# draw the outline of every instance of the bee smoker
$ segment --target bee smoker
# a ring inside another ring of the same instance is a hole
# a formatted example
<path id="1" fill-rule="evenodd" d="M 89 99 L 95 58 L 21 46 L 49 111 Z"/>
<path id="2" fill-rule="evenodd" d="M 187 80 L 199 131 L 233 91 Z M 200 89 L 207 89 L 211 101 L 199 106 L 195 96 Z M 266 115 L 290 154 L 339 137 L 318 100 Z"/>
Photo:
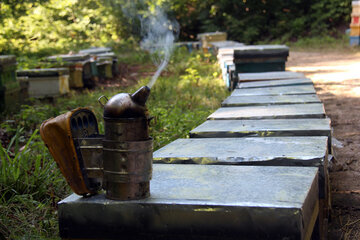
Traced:
<path id="1" fill-rule="evenodd" d="M 144 86 L 131 95 L 127 93 L 121 93 L 114 96 L 105 104 L 104 111 L 105 135 L 103 139 L 103 160 L 104 182 L 104 189 L 106 189 L 106 197 L 110 199 L 121 200 L 142 199 L 150 196 L 150 180 L 152 176 L 152 152 L 153 140 L 149 136 L 149 119 L 145 103 L 150 93 L 150 89 Z"/>
<path id="2" fill-rule="evenodd" d="M 43 122 L 40 128 L 42 138 L 60 169 L 63 175 L 74 192 L 80 195 L 87 196 L 94 194 L 102 188 L 106 189 L 106 197 L 115 200 L 132 200 L 145 198 L 150 196 L 150 180 L 152 176 L 152 153 L 153 141 L 149 134 L 149 125 L 150 119 L 145 103 L 150 93 L 150 89 L 146 86 L 137 90 L 134 94 L 122 93 L 116 95 L 108 100 L 104 107 L 105 136 L 99 134 L 96 118 L 93 112 L 86 108 L 79 108 Z M 106 98 L 103 96 L 98 99 L 101 104 L 101 98 Z"/>

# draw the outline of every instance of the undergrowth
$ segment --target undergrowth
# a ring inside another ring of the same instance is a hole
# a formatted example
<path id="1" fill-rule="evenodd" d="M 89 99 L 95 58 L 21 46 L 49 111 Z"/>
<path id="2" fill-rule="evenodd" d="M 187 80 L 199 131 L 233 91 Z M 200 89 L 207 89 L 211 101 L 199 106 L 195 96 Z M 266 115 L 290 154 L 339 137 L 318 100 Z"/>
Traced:
<path id="1" fill-rule="evenodd" d="M 0 169 L 0 239 L 51 239 L 58 238 L 57 210 L 56 203 L 71 192 L 47 149 L 41 140 L 38 129 L 42 121 L 66 112 L 77 107 L 90 107 L 96 114 L 99 124 L 99 129 L 103 133 L 102 108 L 97 100 L 102 94 L 110 97 L 119 92 L 132 92 L 148 82 L 149 78 L 141 78 L 136 85 L 126 88 L 112 88 L 78 91 L 73 91 L 67 96 L 56 99 L 53 103 L 33 100 L 31 105 L 24 105 L 18 113 L 1 117 L 0 134 L 1 138 L 0 153 L 1 162 Z M 166 71 L 157 81 L 151 90 L 151 94 L 147 104 L 150 114 L 156 118 L 151 124 L 151 135 L 154 139 L 154 146 L 155 150 L 178 138 L 187 137 L 189 131 L 206 120 L 207 116 L 220 106 L 220 103 L 228 94 L 220 77 L 219 69 L 213 57 L 195 52 L 190 54 L 183 49 L 178 49 L 174 55 Z M 125 54 L 126 61 L 133 61 L 133 63 L 149 63 L 150 58 L 143 55 L 133 56 Z"/>

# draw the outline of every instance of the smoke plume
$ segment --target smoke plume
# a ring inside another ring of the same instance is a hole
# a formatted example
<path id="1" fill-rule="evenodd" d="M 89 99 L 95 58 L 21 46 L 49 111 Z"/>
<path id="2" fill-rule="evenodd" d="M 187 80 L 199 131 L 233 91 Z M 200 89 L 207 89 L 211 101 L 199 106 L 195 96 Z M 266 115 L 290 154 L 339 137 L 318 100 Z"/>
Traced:
<path id="1" fill-rule="evenodd" d="M 178 22 L 174 19 L 170 19 L 167 15 L 164 9 L 158 6 L 154 8 L 141 2 L 136 5 L 132 4 L 129 12 L 129 8 L 122 10 L 127 16 L 132 15 L 136 12 L 136 17 L 140 20 L 141 26 L 141 35 L 142 39 L 140 45 L 142 49 L 149 51 L 152 55 L 153 62 L 159 67 L 151 79 L 147 86 L 151 88 L 167 65 L 169 61 L 174 48 L 174 42 L 177 38 L 179 33 L 180 28 Z M 140 5 L 141 10 L 142 11 L 138 10 Z"/>

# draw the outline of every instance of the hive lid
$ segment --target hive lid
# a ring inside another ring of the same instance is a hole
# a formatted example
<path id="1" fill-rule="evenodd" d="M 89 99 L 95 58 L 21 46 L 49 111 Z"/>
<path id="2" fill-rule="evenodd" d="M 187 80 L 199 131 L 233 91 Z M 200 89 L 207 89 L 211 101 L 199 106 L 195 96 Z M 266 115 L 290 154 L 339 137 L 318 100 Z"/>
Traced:
<path id="1" fill-rule="evenodd" d="M 197 39 L 201 39 L 207 36 L 212 36 L 221 35 L 228 34 L 225 32 L 208 32 L 204 33 L 201 33 L 197 35 Z"/>
<path id="2" fill-rule="evenodd" d="M 31 77 L 44 77 L 53 76 L 68 75 L 69 73 L 69 69 L 67 68 L 46 68 L 42 69 L 35 69 L 21 70 L 17 71 L 17 76 L 20 77 L 26 76 Z"/>
<path id="3" fill-rule="evenodd" d="M 95 55 L 111 52 L 111 48 L 105 47 L 91 47 L 93 48 L 84 49 L 79 51 L 79 53 Z"/>
<path id="4" fill-rule="evenodd" d="M 289 48 L 285 45 L 251 45 L 247 46 L 239 47 L 235 49 L 234 50 L 234 59 L 252 58 L 256 58 L 261 57 L 259 58 L 266 57 L 287 57 L 289 54 Z"/>
<path id="5" fill-rule="evenodd" d="M 211 45 L 216 48 L 229 48 L 240 47 L 244 46 L 244 44 L 239 42 L 233 41 L 220 41 L 216 42 L 210 42 Z"/>
<path id="6" fill-rule="evenodd" d="M 11 64 L 13 63 L 14 65 L 16 62 L 16 56 L 14 55 L 0 55 L 0 65 Z"/>
<path id="7" fill-rule="evenodd" d="M 95 55 L 99 58 L 97 59 L 108 58 L 116 59 L 117 57 L 115 53 L 113 52 L 106 52 L 108 53 L 103 53 Z"/>
<path id="8" fill-rule="evenodd" d="M 71 54 L 55 55 L 48 57 L 47 56 L 47 60 L 53 62 L 60 61 L 71 62 L 84 61 L 89 59 L 91 55 L 83 53 L 78 53 L 80 54 Z"/>

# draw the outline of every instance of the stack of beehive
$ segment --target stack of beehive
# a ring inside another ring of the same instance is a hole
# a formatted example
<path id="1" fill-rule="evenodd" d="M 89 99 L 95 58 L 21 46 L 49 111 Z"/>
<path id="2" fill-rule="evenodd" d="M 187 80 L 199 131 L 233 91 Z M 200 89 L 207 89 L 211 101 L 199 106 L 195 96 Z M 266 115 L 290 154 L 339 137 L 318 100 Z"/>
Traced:
<path id="1" fill-rule="evenodd" d="M 350 35 L 350 45 L 360 45 L 360 1 L 352 1 L 352 13 L 351 17 L 352 17 L 350 28 L 351 28 Z"/>

